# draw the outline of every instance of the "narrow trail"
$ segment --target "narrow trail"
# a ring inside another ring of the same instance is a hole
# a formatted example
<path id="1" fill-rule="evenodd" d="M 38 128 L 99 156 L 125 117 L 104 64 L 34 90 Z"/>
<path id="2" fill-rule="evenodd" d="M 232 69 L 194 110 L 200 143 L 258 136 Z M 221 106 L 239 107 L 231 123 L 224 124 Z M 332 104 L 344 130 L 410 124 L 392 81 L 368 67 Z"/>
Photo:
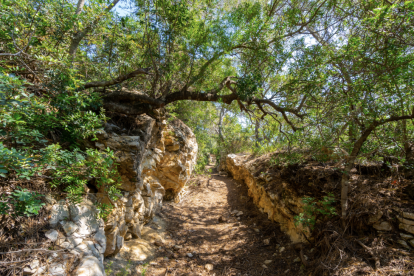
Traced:
<path id="1" fill-rule="evenodd" d="M 180 203 L 165 202 L 162 211 L 156 215 L 162 222 L 158 229 L 163 232 L 153 236 L 153 254 L 149 254 L 147 259 L 130 271 L 132 275 L 217 275 L 301 275 L 300 263 L 291 261 L 297 257 L 297 253 L 289 247 L 290 239 L 279 229 L 279 225 L 268 220 L 266 214 L 261 213 L 247 194 L 247 187 L 228 177 L 221 176 L 214 170 L 211 175 L 200 177 L 188 185 L 188 193 Z M 121 251 L 119 258 L 123 258 L 134 255 L 130 240 L 128 252 Z M 160 223 L 154 223 L 146 227 L 156 228 Z"/>
<path id="2" fill-rule="evenodd" d="M 297 255 L 293 249 L 289 250 L 290 239 L 280 231 L 278 224 L 269 221 L 266 214 L 261 213 L 247 194 L 247 187 L 228 177 L 221 176 L 214 170 L 210 176 L 198 178 L 195 184 L 189 184 L 189 192 L 180 204 L 166 203 L 160 215 L 167 222 L 167 233 L 163 248 L 157 252 L 156 264 L 150 266 L 145 275 L 282 275 L 299 275 L 300 264 L 291 262 Z"/>

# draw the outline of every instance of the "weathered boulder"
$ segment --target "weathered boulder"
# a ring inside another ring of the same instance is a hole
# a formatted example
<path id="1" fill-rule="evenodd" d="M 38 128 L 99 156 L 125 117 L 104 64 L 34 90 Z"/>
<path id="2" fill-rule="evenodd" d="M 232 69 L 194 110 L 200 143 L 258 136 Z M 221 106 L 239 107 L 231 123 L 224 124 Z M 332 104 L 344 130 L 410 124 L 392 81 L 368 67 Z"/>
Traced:
<path id="1" fill-rule="evenodd" d="M 143 225 L 152 219 L 162 206 L 162 202 L 167 190 L 170 195 L 174 195 L 180 192 L 190 177 L 195 165 L 198 147 L 194 135 L 188 127 L 179 120 L 174 120 L 168 123 L 164 121 L 158 122 L 145 115 L 136 117 L 136 125 L 133 131 L 123 129 L 113 124 L 107 124 L 98 136 L 98 141 L 93 145 L 97 148 L 102 149 L 109 148 L 115 152 L 118 165 L 118 170 L 123 184 L 119 187 L 123 194 L 119 199 L 114 202 L 105 194 L 104 187 L 98 187 L 97 201 L 114 206 L 113 212 L 108 218 L 105 225 L 105 233 L 107 240 L 107 245 L 104 256 L 114 255 L 120 250 L 127 235 L 133 238 L 140 238 Z"/>
<path id="2" fill-rule="evenodd" d="M 95 206 L 90 200 L 84 199 L 82 203 L 78 204 L 73 204 L 67 203 L 64 199 L 51 207 L 51 218 L 49 222 L 52 227 L 62 226 L 63 232 L 58 229 L 51 229 L 45 234 L 59 249 L 65 249 L 65 252 L 60 255 L 54 253 L 47 259 L 48 265 L 35 269 L 31 266 L 26 268 L 26 274 L 36 273 L 39 275 L 67 275 L 67 264 L 70 259 L 75 259 L 68 263 L 73 263 L 83 254 L 86 258 L 82 258 L 82 264 L 86 265 L 84 261 L 93 257 L 96 266 L 100 267 L 104 276 L 103 263 L 103 254 L 106 249 L 106 240 L 104 226 L 104 221 L 97 216 L 98 212 Z M 101 275 L 99 274 L 75 274 L 78 275 Z"/>

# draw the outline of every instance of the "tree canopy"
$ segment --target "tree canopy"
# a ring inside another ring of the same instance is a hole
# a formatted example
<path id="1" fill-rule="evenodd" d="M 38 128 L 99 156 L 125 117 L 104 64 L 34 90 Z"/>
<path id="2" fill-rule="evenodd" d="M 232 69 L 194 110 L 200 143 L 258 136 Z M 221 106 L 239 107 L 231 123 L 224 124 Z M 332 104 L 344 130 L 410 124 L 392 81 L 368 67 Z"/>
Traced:
<path id="1" fill-rule="evenodd" d="M 349 172 L 357 159 L 385 155 L 396 155 L 406 162 L 414 158 L 412 138 L 414 113 L 413 99 L 414 33 L 414 1 L 344 0 L 219 1 L 209 0 L 180 1 L 160 0 L 108 1 L 104 0 L 52 1 L 21 0 L 16 1 L 2 0 L 0 4 L 0 58 L 2 109 L 0 113 L 6 149 L 14 147 L 12 136 L 30 138 L 53 134 L 55 129 L 60 129 L 74 142 L 78 136 L 93 136 L 106 111 L 131 116 L 141 114 L 157 117 L 165 108 L 184 117 L 199 136 L 216 136 L 218 140 L 205 143 L 226 143 L 238 136 L 227 133 L 249 136 L 255 148 L 278 144 L 320 152 L 323 147 L 331 157 L 338 158 L 343 166 L 342 193 L 342 216 L 346 217 Z M 120 6 L 129 11 L 122 16 L 117 12 Z M 184 101 L 214 103 L 184 103 Z M 232 122 L 227 130 L 225 122 Z"/>

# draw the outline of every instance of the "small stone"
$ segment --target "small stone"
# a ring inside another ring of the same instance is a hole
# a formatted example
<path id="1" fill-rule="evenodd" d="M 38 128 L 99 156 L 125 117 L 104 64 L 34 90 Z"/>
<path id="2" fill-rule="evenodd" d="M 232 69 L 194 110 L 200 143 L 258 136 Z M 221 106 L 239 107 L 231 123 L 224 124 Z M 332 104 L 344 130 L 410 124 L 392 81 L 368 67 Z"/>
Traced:
<path id="1" fill-rule="evenodd" d="M 75 247 L 69 242 L 63 242 L 60 246 L 65 249 L 72 249 Z"/>
<path id="2" fill-rule="evenodd" d="M 265 263 L 264 264 L 268 265 L 273 262 L 271 261 L 273 260 L 267 260 L 263 262 Z"/>
<path id="3" fill-rule="evenodd" d="M 148 265 L 153 265 L 154 266 L 159 264 L 153 261 L 152 261 L 148 263 L 150 264 Z"/>
<path id="4" fill-rule="evenodd" d="M 236 216 L 242 216 L 243 214 L 243 212 L 241 211 L 237 213 Z"/>
<path id="5" fill-rule="evenodd" d="M 399 224 L 399 228 L 412 234 L 414 234 L 414 226 L 408 225 L 401 223 Z"/>
<path id="6" fill-rule="evenodd" d="M 40 263 L 38 259 L 35 259 L 29 264 L 31 269 L 35 269 L 39 267 Z"/>
<path id="7" fill-rule="evenodd" d="M 253 230 L 257 233 L 261 232 L 260 231 L 258 228 L 256 228 Z"/>
<path id="8" fill-rule="evenodd" d="M 155 246 L 159 247 L 163 245 L 164 244 L 162 240 L 156 240 L 154 243 Z"/>
<path id="9" fill-rule="evenodd" d="M 232 213 L 230 214 L 234 214 L 233 215 L 239 212 L 236 210 L 234 210 L 230 212 Z"/>
<path id="10" fill-rule="evenodd" d="M 92 256 L 87 256 L 82 259 L 81 263 L 78 268 L 75 275 L 82 276 L 87 276 L 91 275 L 98 276 L 104 276 L 105 274 L 105 270 L 103 265 L 96 257 Z"/>
<path id="11" fill-rule="evenodd" d="M 386 221 L 381 221 L 383 222 L 376 222 L 373 226 L 376 230 L 383 231 L 391 231 L 392 229 L 392 227 L 390 223 Z"/>
<path id="12" fill-rule="evenodd" d="M 310 251 L 310 253 L 313 253 L 315 250 L 315 248 L 312 248 Z"/>
<path id="13" fill-rule="evenodd" d="M 67 236 L 71 236 L 75 231 L 77 231 L 79 227 L 74 223 L 71 221 L 67 222 L 63 222 L 63 220 L 61 223 L 65 232 Z"/>
<path id="14" fill-rule="evenodd" d="M 407 240 L 414 239 L 414 236 L 408 234 L 402 233 L 400 233 L 401 238 L 405 240 Z"/>
<path id="15" fill-rule="evenodd" d="M 23 275 L 31 275 L 35 273 L 35 270 L 28 267 L 25 267 L 23 270 Z"/>
<path id="16" fill-rule="evenodd" d="M 380 209 L 379 211 L 375 212 L 377 213 L 369 217 L 368 221 L 368 225 L 369 223 L 370 225 L 375 223 L 382 217 L 383 213 Z"/>
<path id="17" fill-rule="evenodd" d="M 283 272 L 286 274 L 291 270 L 289 269 L 288 269 Z"/>
<path id="18" fill-rule="evenodd" d="M 266 245 L 269 245 L 270 243 L 270 239 L 266 239 L 264 241 L 263 239 L 263 243 Z"/>
<path id="19" fill-rule="evenodd" d="M 294 259 L 293 262 L 296 263 L 301 261 L 299 257 L 298 257 Z"/>
<path id="20" fill-rule="evenodd" d="M 68 242 L 72 244 L 73 247 L 72 248 L 76 247 L 77 246 L 81 243 L 82 243 L 82 239 L 81 238 L 77 238 L 69 237 L 68 240 Z"/>
<path id="21" fill-rule="evenodd" d="M 128 241 L 132 239 L 132 234 L 129 232 L 128 232 L 125 237 L 125 240 Z"/>
<path id="22" fill-rule="evenodd" d="M 180 245 L 176 245 L 173 247 L 175 251 L 176 249 L 177 251 L 183 248 L 184 247 Z"/>
<path id="23" fill-rule="evenodd" d="M 397 244 L 398 243 L 402 246 L 407 249 L 411 249 L 410 246 L 405 242 L 407 241 L 401 240 L 397 240 Z"/>
<path id="24" fill-rule="evenodd" d="M 262 267 L 266 269 L 269 268 L 267 266 L 263 264 Z"/>
<path id="25" fill-rule="evenodd" d="M 193 254 L 191 253 L 187 253 L 186 255 L 191 258 L 193 257 Z"/>
<path id="26" fill-rule="evenodd" d="M 52 230 L 47 231 L 45 234 L 45 236 L 53 242 L 55 242 L 57 240 L 59 233 L 55 230 L 52 229 Z"/>
<path id="27" fill-rule="evenodd" d="M 414 239 L 412 239 L 407 242 L 410 244 L 413 248 L 414 246 Z"/>
<path id="28" fill-rule="evenodd" d="M 282 253 L 285 249 L 285 247 L 280 247 L 279 249 L 279 253 Z"/>
<path id="29" fill-rule="evenodd" d="M 278 254 L 279 253 L 274 253 L 273 256 L 277 256 Z"/>
<path id="30" fill-rule="evenodd" d="M 214 266 L 211 264 L 206 264 L 205 267 L 206 270 L 209 271 L 213 270 Z"/>

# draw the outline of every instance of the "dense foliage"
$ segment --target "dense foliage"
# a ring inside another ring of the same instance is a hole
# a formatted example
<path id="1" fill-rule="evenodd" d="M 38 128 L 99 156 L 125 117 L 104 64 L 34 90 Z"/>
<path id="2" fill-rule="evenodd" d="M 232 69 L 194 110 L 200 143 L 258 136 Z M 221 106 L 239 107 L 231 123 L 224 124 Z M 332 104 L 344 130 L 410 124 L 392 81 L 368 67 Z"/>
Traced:
<path id="1" fill-rule="evenodd" d="M 284 148 L 297 163 L 309 157 L 322 162 L 334 159 L 343 172 L 341 197 L 342 216 L 346 217 L 349 172 L 356 162 L 377 161 L 391 155 L 408 165 L 414 158 L 412 138 L 414 130 L 413 88 L 414 42 L 414 1 L 379 1 L 375 0 L 347 1 L 326 0 L 296 1 L 229 1 L 200 0 L 192 1 L 140 0 L 131 1 L 79 0 L 76 4 L 68 1 L 2 0 L 0 4 L 1 136 L 1 176 L 6 178 L 11 171 L 20 177 L 29 178 L 43 170 L 48 170 L 49 158 L 58 161 L 73 158 L 61 167 L 74 163 L 81 167 L 87 165 L 79 155 L 105 159 L 108 153 L 84 152 L 76 149 L 78 140 L 92 137 L 105 119 L 105 110 L 132 116 L 145 113 L 156 118 L 158 109 L 166 108 L 184 121 L 194 130 L 200 145 L 199 171 L 206 164 L 208 153 L 222 154 L 227 152 L 246 151 L 259 153 Z M 59 180 L 60 185 L 68 185 L 68 192 L 78 194 L 86 179 L 73 179 L 73 172 L 66 171 L 48 176 Z M 109 163 L 101 168 L 105 179 L 114 177 L 103 172 L 111 167 Z M 56 148 L 58 142 L 67 144 L 62 148 Z M 298 155 L 299 149 L 307 155 Z M 51 151 L 60 156 L 51 156 Z"/>

